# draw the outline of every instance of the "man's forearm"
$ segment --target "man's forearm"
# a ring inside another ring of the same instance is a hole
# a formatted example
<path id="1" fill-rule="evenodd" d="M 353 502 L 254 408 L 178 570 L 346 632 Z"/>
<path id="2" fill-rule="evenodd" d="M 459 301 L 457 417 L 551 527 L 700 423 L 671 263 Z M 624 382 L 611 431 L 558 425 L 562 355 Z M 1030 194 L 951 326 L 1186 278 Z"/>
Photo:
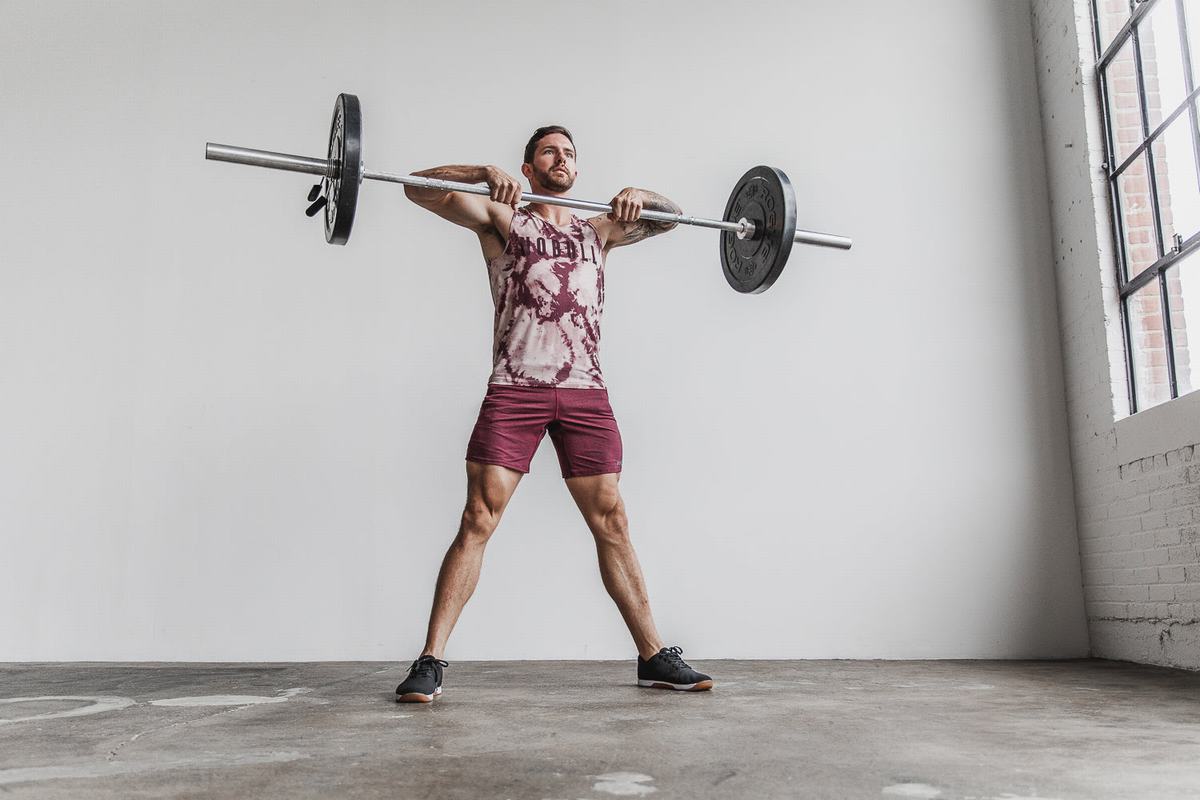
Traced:
<path id="1" fill-rule="evenodd" d="M 631 244 L 671 230 L 676 227 L 678 223 L 657 221 L 642 218 L 630 223 L 625 223 L 621 244 Z M 682 215 L 682 209 L 670 199 L 649 190 L 639 189 L 643 199 L 642 210 L 650 210 Z"/>
<path id="2" fill-rule="evenodd" d="M 485 165 L 446 165 L 410 173 L 416 176 L 473 184 L 486 182 L 489 167 Z M 415 202 L 426 202 L 436 200 L 444 196 L 446 192 L 439 190 L 410 186 L 406 186 L 405 191 L 407 196 Z"/>
<path id="3" fill-rule="evenodd" d="M 670 199 L 649 190 L 640 189 L 644 196 L 643 209 L 682 215 L 682 209 Z M 678 223 L 644 220 L 648 224 L 660 227 L 660 231 L 655 232 L 665 232 L 675 227 Z"/>

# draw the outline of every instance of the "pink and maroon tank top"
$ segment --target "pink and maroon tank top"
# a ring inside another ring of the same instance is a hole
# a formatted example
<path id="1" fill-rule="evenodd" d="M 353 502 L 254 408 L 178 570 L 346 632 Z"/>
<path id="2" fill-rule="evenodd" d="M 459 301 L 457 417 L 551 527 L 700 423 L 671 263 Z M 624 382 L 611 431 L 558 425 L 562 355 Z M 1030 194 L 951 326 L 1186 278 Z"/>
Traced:
<path id="1" fill-rule="evenodd" d="M 605 388 L 598 357 L 604 296 L 604 257 L 599 236 L 592 224 L 574 215 L 567 226 L 559 227 L 521 207 L 514 213 L 505 251 L 488 263 L 494 309 L 493 371 L 489 384 L 570 388 Z"/>

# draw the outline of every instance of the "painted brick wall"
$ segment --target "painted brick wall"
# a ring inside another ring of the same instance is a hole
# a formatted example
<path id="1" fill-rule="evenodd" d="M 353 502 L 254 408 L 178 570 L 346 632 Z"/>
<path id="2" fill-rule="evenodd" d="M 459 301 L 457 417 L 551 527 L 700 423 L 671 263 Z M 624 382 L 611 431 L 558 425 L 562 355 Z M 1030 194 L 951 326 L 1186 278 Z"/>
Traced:
<path id="1" fill-rule="evenodd" d="M 1055 267 L 1084 588 L 1092 654 L 1101 657 L 1200 669 L 1200 545 L 1197 541 L 1200 506 L 1200 443 L 1181 440 L 1173 450 L 1125 464 L 1119 462 L 1116 419 L 1129 414 L 1116 281 L 1116 262 L 1103 164 L 1105 159 L 1091 35 L 1090 11 L 1086 0 L 1032 0 L 1032 11 L 1052 218 Z"/>
<path id="2" fill-rule="evenodd" d="M 1079 524 L 1086 602 L 1094 651 L 1098 655 L 1114 654 L 1118 657 L 1195 667 L 1196 627 L 1200 622 L 1200 447 L 1188 446 L 1119 466 L 1114 481 L 1106 486 L 1100 483 Z"/>

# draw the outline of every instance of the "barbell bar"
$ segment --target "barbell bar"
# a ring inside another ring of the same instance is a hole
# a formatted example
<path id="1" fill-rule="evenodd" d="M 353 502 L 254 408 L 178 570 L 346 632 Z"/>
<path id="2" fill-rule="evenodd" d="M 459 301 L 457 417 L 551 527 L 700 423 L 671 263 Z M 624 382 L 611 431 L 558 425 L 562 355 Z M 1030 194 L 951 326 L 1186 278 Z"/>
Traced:
<path id="1" fill-rule="evenodd" d="M 205 157 L 210 160 L 331 177 L 341 168 L 336 161 L 208 142 L 206 146 Z M 455 191 L 490 196 L 492 190 L 485 184 L 471 184 L 406 174 L 398 174 L 368 170 L 363 167 L 359 171 L 363 180 L 373 180 L 449 192 Z M 643 209 L 640 218 L 657 221 L 717 229 L 735 233 L 741 238 L 753 238 L 756 224 L 745 219 L 735 222 Z M 519 201 L 561 206 L 605 213 L 613 211 L 611 206 L 601 202 L 523 192 Z M 853 240 L 844 236 L 797 229 L 792 240 L 797 243 L 850 250 Z"/>
<path id="2" fill-rule="evenodd" d="M 643 208 L 640 217 L 651 220 L 721 230 L 721 260 L 726 279 L 734 289 L 746 293 L 759 293 L 770 287 L 781 272 L 794 243 L 850 250 L 853 241 L 848 237 L 796 228 L 796 207 L 794 191 L 786 175 L 776 167 L 758 166 L 747 172 L 735 186 L 722 221 Z M 310 215 L 324 207 L 327 242 L 343 245 L 348 239 L 357 201 L 359 183 L 366 179 L 449 192 L 455 191 L 490 196 L 491 188 L 484 184 L 470 184 L 425 177 L 368 170 L 362 160 L 362 127 L 361 108 L 356 95 L 340 94 L 335 105 L 326 159 L 207 142 L 205 159 L 320 176 L 323 180 L 319 200 L 316 187 L 309 199 L 315 201 L 308 211 Z M 613 207 L 601 202 L 522 192 L 520 201 L 608 213 Z"/>

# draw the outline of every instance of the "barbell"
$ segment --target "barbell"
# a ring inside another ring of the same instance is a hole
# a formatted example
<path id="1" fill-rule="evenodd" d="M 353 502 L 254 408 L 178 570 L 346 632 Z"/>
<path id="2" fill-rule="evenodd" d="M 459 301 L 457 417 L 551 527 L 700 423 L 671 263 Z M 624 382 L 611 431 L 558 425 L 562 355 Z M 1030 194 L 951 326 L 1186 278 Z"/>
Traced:
<path id="1" fill-rule="evenodd" d="M 721 220 L 643 209 L 641 218 L 721 230 L 720 253 L 723 272 L 730 286 L 741 293 L 759 293 L 770 287 L 781 274 L 794 243 L 850 250 L 853 241 L 847 237 L 796 228 L 796 196 L 787 175 L 777 167 L 757 166 L 746 172 L 734 187 Z M 350 235 L 362 180 L 374 180 L 443 191 L 491 195 L 491 190 L 486 184 L 469 184 L 411 175 L 394 174 L 367 170 L 362 159 L 362 111 L 357 96 L 343 93 L 336 100 L 325 159 L 211 143 L 206 144 L 205 159 L 322 176 L 322 181 L 309 192 L 309 217 L 324 209 L 326 242 L 345 245 Z M 613 209 L 606 203 L 523 192 L 519 200 L 606 213 Z"/>

